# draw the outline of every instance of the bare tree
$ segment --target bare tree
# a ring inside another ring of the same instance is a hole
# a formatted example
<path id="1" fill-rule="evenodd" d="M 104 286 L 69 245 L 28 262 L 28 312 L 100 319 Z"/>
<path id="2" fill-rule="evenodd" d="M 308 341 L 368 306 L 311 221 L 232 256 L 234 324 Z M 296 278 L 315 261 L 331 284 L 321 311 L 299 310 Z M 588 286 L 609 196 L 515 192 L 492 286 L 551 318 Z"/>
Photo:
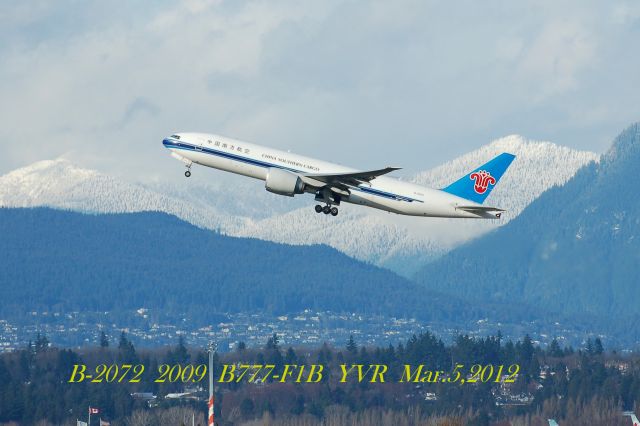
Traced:
<path id="1" fill-rule="evenodd" d="M 157 424 L 166 425 L 174 425 L 178 426 L 185 425 L 183 426 L 191 425 L 193 415 L 195 418 L 196 424 L 204 424 L 205 419 L 202 413 L 188 407 L 172 407 L 165 410 L 161 410 L 157 412 Z"/>
<path id="2" fill-rule="evenodd" d="M 155 423 L 155 416 L 151 414 L 148 410 L 136 410 L 127 418 L 126 423 L 129 426 L 153 426 Z"/>

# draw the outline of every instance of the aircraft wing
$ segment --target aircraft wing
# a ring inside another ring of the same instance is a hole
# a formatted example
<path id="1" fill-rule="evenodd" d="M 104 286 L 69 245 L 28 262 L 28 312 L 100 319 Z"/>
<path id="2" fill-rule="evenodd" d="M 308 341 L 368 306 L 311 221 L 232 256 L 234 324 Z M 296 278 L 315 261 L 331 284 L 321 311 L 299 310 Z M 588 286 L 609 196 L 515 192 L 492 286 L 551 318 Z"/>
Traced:
<path id="1" fill-rule="evenodd" d="M 379 176 L 380 176 L 402 168 L 397 167 L 384 167 L 386 168 L 376 170 L 347 173 L 325 174 L 306 174 L 301 177 L 304 182 L 312 186 L 318 187 L 329 186 L 333 185 L 337 187 L 342 187 L 357 186 L 362 183 L 369 182 Z"/>

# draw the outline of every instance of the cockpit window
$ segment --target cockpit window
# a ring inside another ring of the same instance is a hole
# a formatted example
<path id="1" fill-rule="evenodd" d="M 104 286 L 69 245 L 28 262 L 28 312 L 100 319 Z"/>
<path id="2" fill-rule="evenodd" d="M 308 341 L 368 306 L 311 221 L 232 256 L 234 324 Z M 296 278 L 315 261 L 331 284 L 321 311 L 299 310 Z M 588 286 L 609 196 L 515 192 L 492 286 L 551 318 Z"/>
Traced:
<path id="1" fill-rule="evenodd" d="M 180 139 L 180 136 L 178 135 L 173 135 L 170 137 L 178 140 Z"/>

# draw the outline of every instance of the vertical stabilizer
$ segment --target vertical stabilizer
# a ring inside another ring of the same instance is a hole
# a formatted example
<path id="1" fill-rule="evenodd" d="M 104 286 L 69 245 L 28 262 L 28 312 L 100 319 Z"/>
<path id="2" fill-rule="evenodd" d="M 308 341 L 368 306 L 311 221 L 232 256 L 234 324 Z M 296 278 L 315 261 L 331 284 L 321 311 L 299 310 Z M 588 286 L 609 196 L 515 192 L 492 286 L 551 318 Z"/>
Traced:
<path id="1" fill-rule="evenodd" d="M 488 162 L 477 168 L 455 182 L 441 190 L 471 201 L 482 204 L 515 158 L 515 155 L 506 152 L 499 155 Z"/>

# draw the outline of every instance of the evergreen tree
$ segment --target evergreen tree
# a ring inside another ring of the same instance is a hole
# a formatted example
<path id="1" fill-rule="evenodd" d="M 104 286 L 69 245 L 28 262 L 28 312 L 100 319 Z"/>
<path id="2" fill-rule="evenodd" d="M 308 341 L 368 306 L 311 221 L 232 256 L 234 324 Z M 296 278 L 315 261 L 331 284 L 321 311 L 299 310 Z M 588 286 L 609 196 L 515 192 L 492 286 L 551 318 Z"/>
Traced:
<path id="1" fill-rule="evenodd" d="M 504 346 L 503 352 L 504 362 L 507 363 L 512 363 L 516 361 L 516 357 L 515 346 L 511 340 L 508 340 Z"/>
<path id="2" fill-rule="evenodd" d="M 34 347 L 35 353 L 39 353 L 43 352 L 47 350 L 49 346 L 49 342 L 46 336 L 39 333 L 38 332 L 36 339 Z"/>
<path id="3" fill-rule="evenodd" d="M 297 362 L 297 356 L 293 348 L 289 347 L 286 353 L 285 358 L 285 363 L 288 364 L 296 364 Z"/>
<path id="4" fill-rule="evenodd" d="M 120 337 L 118 348 L 121 351 L 126 349 L 129 343 L 127 338 L 126 337 L 126 333 L 123 331 L 122 330 Z"/>
<path id="5" fill-rule="evenodd" d="M 276 333 L 273 333 L 272 337 L 269 338 L 266 344 L 266 349 L 269 350 L 273 349 L 275 350 L 279 350 L 279 339 Z"/>
<path id="6" fill-rule="evenodd" d="M 346 348 L 348 352 L 354 355 L 357 354 L 357 345 L 354 339 L 353 335 L 350 335 L 349 339 L 347 343 Z"/>
<path id="7" fill-rule="evenodd" d="M 519 364 L 527 382 L 531 379 L 536 378 L 539 373 L 539 365 L 535 356 L 535 349 L 530 337 L 527 333 L 522 341 L 517 342 L 515 347 L 517 360 Z"/>
<path id="8" fill-rule="evenodd" d="M 190 359 L 190 356 L 185 345 L 185 341 L 183 335 L 180 334 L 178 344 L 175 350 L 172 354 L 172 361 L 178 364 L 182 364 L 183 365 L 188 363 Z"/>
<path id="9" fill-rule="evenodd" d="M 589 339 L 588 337 L 586 344 L 586 353 L 589 355 L 593 355 L 594 353 L 594 347 L 593 342 L 590 337 Z"/>
<path id="10" fill-rule="evenodd" d="M 549 355 L 553 357 L 561 357 L 563 356 L 563 352 L 556 338 L 554 338 L 551 342 L 549 346 L 548 351 Z"/>
<path id="11" fill-rule="evenodd" d="M 120 362 L 130 363 L 132 364 L 137 362 L 137 355 L 134 346 L 131 341 L 128 340 L 124 331 L 122 331 L 121 334 L 118 347 L 118 358 Z"/>
<path id="12" fill-rule="evenodd" d="M 597 337 L 594 342 L 594 353 L 597 355 L 602 355 L 604 352 L 604 348 L 601 339 L 598 337 Z"/>
<path id="13" fill-rule="evenodd" d="M 319 355 L 319 359 L 322 358 L 324 362 L 320 362 L 322 363 L 326 362 L 329 363 L 332 361 L 333 357 L 333 353 L 331 349 L 328 344 L 324 342 L 320 351 Z"/>
<path id="14" fill-rule="evenodd" d="M 100 338 L 100 347 L 103 348 L 107 348 L 109 345 L 109 341 L 104 331 L 101 331 Z"/>

